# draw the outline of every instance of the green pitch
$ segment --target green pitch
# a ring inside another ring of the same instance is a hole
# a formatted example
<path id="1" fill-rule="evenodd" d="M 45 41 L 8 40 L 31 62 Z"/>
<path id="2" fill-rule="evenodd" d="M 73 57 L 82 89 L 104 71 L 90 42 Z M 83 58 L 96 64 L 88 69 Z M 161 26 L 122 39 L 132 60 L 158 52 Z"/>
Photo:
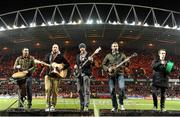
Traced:
<path id="1" fill-rule="evenodd" d="M 153 106 L 153 104 L 152 100 L 138 99 L 127 99 L 124 101 L 124 105 L 126 109 L 146 110 L 151 110 Z M 56 108 L 59 109 L 80 109 L 79 103 L 79 99 L 77 98 L 70 99 L 64 98 L 58 98 L 58 100 Z M 100 109 L 111 109 L 112 107 L 111 103 L 111 99 L 91 99 L 90 102 L 90 107 L 88 108 L 98 111 Z M 166 100 L 166 109 L 169 110 L 179 110 L 180 112 L 180 101 L 170 101 Z M 45 109 L 46 105 L 45 103 L 45 99 L 33 99 L 32 106 L 32 108 Z M 4 110 L 13 103 L 16 99 L 12 98 L 8 99 L 0 99 L 0 110 Z M 16 104 L 11 107 L 13 108 L 17 108 L 17 102 Z M 25 103 L 27 103 L 26 101 Z"/>

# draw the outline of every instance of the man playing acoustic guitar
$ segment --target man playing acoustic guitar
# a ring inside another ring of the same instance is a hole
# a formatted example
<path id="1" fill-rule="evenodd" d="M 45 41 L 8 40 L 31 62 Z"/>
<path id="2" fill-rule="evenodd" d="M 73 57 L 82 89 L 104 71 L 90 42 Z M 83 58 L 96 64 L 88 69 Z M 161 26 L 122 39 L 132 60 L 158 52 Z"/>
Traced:
<path id="1" fill-rule="evenodd" d="M 118 83 L 119 91 L 120 89 L 119 100 L 121 110 L 125 110 L 124 106 L 123 105 L 123 99 L 125 95 L 125 89 L 124 72 L 124 68 L 122 66 L 125 66 L 123 64 L 120 68 L 114 69 L 116 65 L 120 63 L 121 62 L 126 59 L 126 55 L 118 50 L 119 48 L 118 44 L 117 42 L 113 42 L 111 46 L 112 52 L 106 55 L 102 63 L 103 68 L 107 73 L 108 71 L 109 83 L 108 81 L 109 85 L 109 88 L 111 96 L 112 102 L 113 107 L 111 111 L 113 112 L 117 112 L 118 110 L 117 97 L 116 99 L 115 86 L 116 82 Z"/>
<path id="2" fill-rule="evenodd" d="M 22 73 L 25 75 L 20 77 L 18 75 L 17 78 L 18 76 L 17 83 L 19 87 L 20 94 L 20 98 L 19 96 L 21 102 L 19 102 L 19 107 L 23 107 L 23 102 L 25 101 L 26 97 L 25 97 L 27 92 L 28 108 L 30 109 L 32 105 L 32 79 L 31 75 L 33 71 L 35 68 L 34 57 L 30 56 L 29 53 L 29 49 L 27 48 L 23 48 L 22 51 L 22 55 L 18 57 L 17 58 L 14 65 L 14 69 L 17 70 L 18 70 L 17 75 Z"/>
<path id="3" fill-rule="evenodd" d="M 64 57 L 62 53 L 59 50 L 59 46 L 56 44 L 55 43 L 52 47 L 52 49 L 51 53 L 47 54 L 45 58 L 45 63 L 50 64 L 50 67 L 48 67 L 45 77 L 45 85 L 46 101 L 46 107 L 48 107 L 44 110 L 47 111 L 54 111 L 55 109 L 56 104 L 57 102 L 58 90 L 58 86 L 60 75 L 59 76 L 58 71 L 59 73 L 63 70 L 67 69 L 69 67 L 69 63 L 67 61 Z M 52 95 L 52 99 L 51 97 Z M 55 71 L 57 72 L 54 72 Z"/>

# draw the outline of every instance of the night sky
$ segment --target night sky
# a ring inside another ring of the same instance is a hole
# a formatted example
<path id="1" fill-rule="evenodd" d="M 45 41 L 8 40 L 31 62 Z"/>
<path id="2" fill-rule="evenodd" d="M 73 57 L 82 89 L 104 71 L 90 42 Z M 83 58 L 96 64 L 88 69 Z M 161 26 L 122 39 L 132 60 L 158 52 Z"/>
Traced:
<path id="1" fill-rule="evenodd" d="M 61 4 L 66 3 L 76 3 L 83 2 L 81 3 L 90 2 L 100 2 L 117 3 L 122 3 L 131 4 L 147 6 L 154 7 L 162 8 L 172 10 L 179 11 L 180 13 L 180 8 L 177 2 L 172 0 L 1 0 L 0 3 L 0 14 L 9 12 L 24 9 L 34 7 L 49 5 Z"/>

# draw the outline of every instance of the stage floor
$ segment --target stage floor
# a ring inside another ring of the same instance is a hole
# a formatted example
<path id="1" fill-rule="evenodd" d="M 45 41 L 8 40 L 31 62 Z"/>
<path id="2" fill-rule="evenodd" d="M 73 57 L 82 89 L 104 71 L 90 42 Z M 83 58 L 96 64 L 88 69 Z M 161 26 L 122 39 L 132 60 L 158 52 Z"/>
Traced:
<path id="1" fill-rule="evenodd" d="M 124 111 L 118 110 L 118 112 L 112 112 L 108 109 L 102 109 L 104 110 L 100 110 L 100 116 L 180 116 L 180 111 L 170 111 L 162 112 L 158 111 L 146 110 L 126 110 Z"/>
<path id="2" fill-rule="evenodd" d="M 94 115 L 94 111 L 91 109 L 87 112 L 81 112 L 80 110 L 74 109 L 58 109 L 52 112 L 45 112 L 45 110 L 43 109 L 33 109 L 29 110 L 15 109 L 9 109 L 11 110 L 2 111 L 0 112 L 0 116 L 92 116 Z"/>
<path id="3" fill-rule="evenodd" d="M 58 109 L 52 112 L 45 112 L 45 110 L 43 109 L 31 109 L 30 111 L 26 110 L 18 109 L 9 109 L 11 110 L 1 111 L 0 112 L 0 116 L 95 116 L 94 113 L 94 110 L 91 109 L 87 112 L 81 112 L 80 110 L 74 109 Z M 118 112 L 112 112 L 108 109 L 101 109 L 103 110 L 99 110 L 99 112 L 96 116 L 128 116 L 180 116 L 180 111 L 168 111 L 164 112 L 148 110 L 128 110 L 122 111 L 118 110 Z"/>

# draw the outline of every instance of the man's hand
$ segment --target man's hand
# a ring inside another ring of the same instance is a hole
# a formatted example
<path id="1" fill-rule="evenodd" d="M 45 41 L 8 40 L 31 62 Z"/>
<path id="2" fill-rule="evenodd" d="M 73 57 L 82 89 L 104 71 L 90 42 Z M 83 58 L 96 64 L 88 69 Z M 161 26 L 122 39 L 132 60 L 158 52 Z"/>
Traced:
<path id="1" fill-rule="evenodd" d="M 113 69 L 111 68 L 113 67 L 109 67 L 108 69 L 108 73 L 109 71 L 111 73 Z"/>
<path id="2" fill-rule="evenodd" d="M 167 62 L 163 60 L 162 59 L 161 64 L 165 65 Z"/>
<path id="3" fill-rule="evenodd" d="M 16 68 L 16 69 L 20 69 L 21 67 L 21 65 L 17 65 Z"/>
<path id="4" fill-rule="evenodd" d="M 88 57 L 89 62 L 90 61 L 93 61 L 93 57 Z"/>
<path id="5" fill-rule="evenodd" d="M 26 71 L 22 71 L 27 74 L 28 72 L 28 70 L 24 70 Z"/>
<path id="6" fill-rule="evenodd" d="M 75 69 L 79 68 L 78 67 L 75 63 L 74 68 Z"/>

